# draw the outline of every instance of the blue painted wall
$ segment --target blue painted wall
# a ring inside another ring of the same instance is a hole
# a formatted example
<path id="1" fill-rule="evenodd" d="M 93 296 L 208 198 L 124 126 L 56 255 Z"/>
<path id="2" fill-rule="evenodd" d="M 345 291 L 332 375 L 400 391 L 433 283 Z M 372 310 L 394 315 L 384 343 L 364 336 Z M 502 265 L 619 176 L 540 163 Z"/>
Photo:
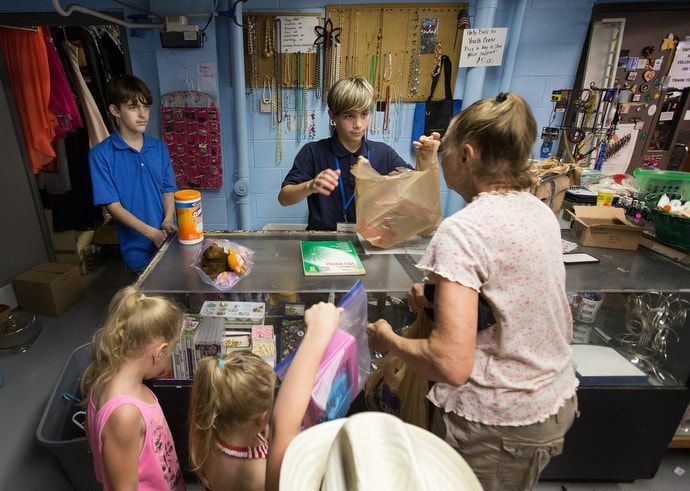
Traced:
<path id="1" fill-rule="evenodd" d="M 196 86 L 196 76 L 199 63 L 209 63 L 216 67 L 217 83 L 215 94 L 220 97 L 224 172 L 224 187 L 219 190 L 203 190 L 204 226 L 209 230 L 231 230 L 239 227 L 237 197 L 233 189 L 237 167 L 230 71 L 232 48 L 230 44 L 231 18 L 227 15 L 235 2 L 231 0 L 219 0 L 217 10 L 227 14 L 214 17 L 205 31 L 206 38 L 203 49 L 163 49 L 160 45 L 158 30 L 128 30 L 128 40 L 134 74 L 145 80 L 155 96 Z M 509 90 L 521 94 L 531 105 L 540 128 L 549 124 L 553 108 L 550 98 L 552 90 L 572 87 L 594 0 L 528 0 Z M 259 229 L 268 223 L 306 223 L 306 203 L 281 208 L 277 200 L 280 185 L 304 139 L 296 142 L 295 133 L 284 133 L 280 147 L 275 129 L 271 128 L 270 114 L 253 111 L 261 94 L 259 89 L 246 95 L 246 123 L 249 142 L 250 229 Z M 164 15 L 188 15 L 189 22 L 204 27 L 216 2 L 212 0 L 128 0 L 127 4 L 140 7 Z M 250 0 L 242 3 L 244 11 L 300 13 L 325 13 L 326 4 L 407 3 L 435 3 L 425 0 L 388 2 L 283 0 Z M 414 155 L 411 151 L 413 104 L 403 104 L 403 121 L 399 138 L 381 138 L 395 148 L 405 160 L 414 164 Z M 0 2 L 0 12 L 54 12 L 52 0 L 25 0 L 21 2 Z M 124 11 L 125 16 L 142 14 L 141 10 L 125 7 L 113 0 L 76 0 L 79 5 L 102 11 Z M 312 92 L 309 105 L 316 113 L 316 139 L 329 135 L 327 112 L 320 101 L 314 99 Z M 497 0 L 494 27 L 509 27 L 514 13 L 514 2 L 510 0 Z M 482 97 L 490 97 L 498 92 L 503 67 L 488 67 L 486 71 Z M 462 98 L 467 69 L 460 68 L 453 92 L 456 98 Z M 147 133 L 161 138 L 160 117 L 153 117 Z M 476 1 L 471 0 L 469 11 L 473 27 L 485 27 L 474 25 Z M 540 144 L 537 140 L 532 155 L 538 159 Z M 447 188 L 442 185 L 442 203 L 446 203 Z M 63 10 L 68 6 L 67 0 L 60 0 Z M 455 210 L 443 210 L 446 214 Z"/>

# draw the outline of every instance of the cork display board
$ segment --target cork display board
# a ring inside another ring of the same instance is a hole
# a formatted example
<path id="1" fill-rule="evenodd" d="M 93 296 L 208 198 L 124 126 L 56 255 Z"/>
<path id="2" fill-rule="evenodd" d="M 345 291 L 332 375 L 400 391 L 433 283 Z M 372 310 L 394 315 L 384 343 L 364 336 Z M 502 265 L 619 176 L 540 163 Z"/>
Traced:
<path id="1" fill-rule="evenodd" d="M 429 96 L 432 74 L 438 65 L 442 55 L 446 55 L 452 60 L 452 86 L 456 78 L 463 34 L 459 19 L 461 10 L 469 8 L 467 3 L 439 3 L 420 6 L 405 4 L 381 4 L 327 5 L 325 18 L 317 14 L 273 14 L 248 12 L 244 14 L 246 81 L 247 87 L 260 87 L 273 83 L 283 87 L 302 87 L 324 93 L 338 79 L 346 76 L 359 75 L 366 77 L 375 88 L 377 100 L 382 102 L 388 98 L 401 98 L 407 102 L 425 101 Z M 437 88 L 434 100 L 443 98 L 442 91 Z"/>
<path id="2" fill-rule="evenodd" d="M 321 14 L 262 13 L 247 12 L 243 14 L 245 57 L 245 84 L 249 87 L 262 87 L 268 83 L 279 84 L 283 87 L 297 87 L 316 88 L 318 67 L 316 61 L 317 47 L 315 43 L 318 37 L 315 29 L 323 24 Z"/>

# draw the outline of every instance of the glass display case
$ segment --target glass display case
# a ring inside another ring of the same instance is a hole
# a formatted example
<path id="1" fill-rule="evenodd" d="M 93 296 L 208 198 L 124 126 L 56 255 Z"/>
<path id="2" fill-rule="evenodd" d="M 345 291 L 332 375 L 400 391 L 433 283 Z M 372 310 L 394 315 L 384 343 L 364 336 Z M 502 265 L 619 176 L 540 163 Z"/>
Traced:
<path id="1" fill-rule="evenodd" d="M 137 281 L 137 285 L 148 295 L 161 295 L 173 299 L 189 313 L 200 313 L 205 301 L 232 302 L 265 302 L 264 324 L 273 325 L 276 336 L 277 362 L 286 354 L 280 348 L 290 344 L 290 333 L 285 329 L 286 317 L 285 306 L 302 301 L 305 308 L 319 301 L 339 301 L 360 279 L 367 293 L 369 321 L 385 317 L 397 330 L 413 322 L 414 316 L 407 306 L 407 293 L 412 283 L 423 280 L 412 256 L 399 250 L 373 254 L 366 254 L 355 233 L 291 231 L 245 231 L 227 232 L 205 232 L 205 240 L 228 240 L 253 251 L 253 264 L 249 273 L 230 289 L 223 291 L 203 281 L 198 271 L 191 266 L 204 244 L 181 245 L 174 236 L 163 245 Z M 302 272 L 301 241 L 345 241 L 352 241 L 366 271 L 364 275 L 307 276 Z M 160 379 L 149 382 L 164 409 L 176 443 L 176 448 L 184 469 L 187 457 L 187 414 L 191 380 Z M 353 402 L 351 410 L 364 409 L 360 398 Z"/>
<path id="2" fill-rule="evenodd" d="M 586 362 L 579 365 L 581 382 L 578 394 L 581 414 L 566 437 L 564 453 L 552 460 L 542 474 L 542 480 L 595 481 L 630 481 L 653 476 L 676 431 L 690 400 L 689 322 L 685 314 L 690 306 L 690 269 L 645 248 L 632 251 L 579 246 L 578 251 L 589 253 L 599 259 L 599 263 L 566 265 L 567 286 L 574 316 L 574 349 Z M 381 254 L 367 254 L 353 234 L 330 232 L 276 231 L 206 232 L 206 238 L 228 239 L 254 251 L 251 273 L 225 293 L 205 283 L 191 266 L 201 245 L 181 245 L 174 238 L 163 245 L 137 283 L 145 293 L 172 297 L 189 312 L 198 312 L 206 299 L 266 301 L 266 322 L 274 325 L 278 336 L 284 315 L 284 301 L 310 302 L 331 299 L 336 301 L 360 279 L 369 295 L 369 319 L 387 318 L 396 329 L 411 324 L 415 316 L 408 310 L 406 297 L 410 284 L 423 278 L 415 266 L 418 252 L 399 250 Z M 367 272 L 361 276 L 307 276 L 303 274 L 299 243 L 303 240 L 352 240 Z M 191 381 L 162 380 L 152 383 L 172 428 L 181 459 L 186 459 L 187 403 Z M 587 364 L 598 350 L 614 357 L 618 372 L 589 372 Z M 564 239 L 573 241 L 569 231 L 564 231 Z"/>
<path id="3" fill-rule="evenodd" d="M 542 474 L 541 480 L 598 481 L 628 481 L 653 477 L 667 448 L 674 443 L 674 436 L 689 401 L 690 360 L 687 355 L 690 350 L 690 324 L 686 315 L 690 305 L 690 269 L 643 247 L 630 251 L 579 246 L 578 251 L 587 252 L 601 260 L 597 263 L 566 265 L 567 285 L 574 317 L 574 350 L 591 354 L 602 350 L 614 352 L 615 358 L 591 368 L 591 359 L 580 360 L 581 370 L 578 393 L 580 416 L 566 436 L 564 454 L 553 459 Z M 572 240 L 568 231 L 564 231 L 564 239 Z"/>

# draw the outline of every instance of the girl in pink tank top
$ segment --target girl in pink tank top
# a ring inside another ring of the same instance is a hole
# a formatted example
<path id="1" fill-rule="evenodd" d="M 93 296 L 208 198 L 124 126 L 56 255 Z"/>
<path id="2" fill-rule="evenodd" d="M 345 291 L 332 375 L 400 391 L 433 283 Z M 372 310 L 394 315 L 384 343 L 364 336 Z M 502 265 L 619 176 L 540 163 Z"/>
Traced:
<path id="1" fill-rule="evenodd" d="M 87 433 L 92 452 L 96 476 L 106 491 L 113 489 L 166 490 L 184 490 L 185 486 L 171 433 L 158 400 L 143 382 L 163 375 L 171 366 L 172 352 L 179 338 L 183 321 L 182 311 L 172 302 L 162 297 L 147 297 L 135 286 L 128 286 L 119 291 L 112 299 L 106 321 L 93 337 L 93 360 L 81 378 L 82 393 L 87 395 Z"/>

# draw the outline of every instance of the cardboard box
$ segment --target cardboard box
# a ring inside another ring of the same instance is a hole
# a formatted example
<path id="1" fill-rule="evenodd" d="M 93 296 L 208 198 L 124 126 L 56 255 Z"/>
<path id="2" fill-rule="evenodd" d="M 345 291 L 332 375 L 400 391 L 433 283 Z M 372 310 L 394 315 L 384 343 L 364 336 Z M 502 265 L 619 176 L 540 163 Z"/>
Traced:
<path id="1" fill-rule="evenodd" d="M 119 243 L 116 226 L 114 222 L 111 220 L 96 228 L 95 233 L 93 239 L 93 243 L 99 245 L 118 245 Z"/>
<path id="2" fill-rule="evenodd" d="M 574 206 L 573 211 L 569 212 L 573 219 L 572 228 L 572 234 L 583 245 L 587 246 L 631 250 L 636 250 L 644 229 L 634 225 L 626 219 L 624 210 L 620 208 L 604 206 Z"/>
<path id="3" fill-rule="evenodd" d="M 81 278 L 79 266 L 61 263 L 51 263 L 45 262 L 37 265 L 16 277 L 13 283 L 16 296 L 20 307 L 23 311 L 41 315 L 56 317 L 60 316 L 80 300 L 84 295 L 84 289 Z"/>
<path id="4" fill-rule="evenodd" d="M 89 230 L 82 231 L 74 230 L 67 230 L 60 232 L 51 232 L 51 238 L 57 262 L 69 264 L 79 265 L 82 273 L 93 270 L 93 253 L 90 249 L 94 242 L 95 230 Z M 46 208 L 45 213 L 47 222 L 52 224 L 52 211 Z"/>

